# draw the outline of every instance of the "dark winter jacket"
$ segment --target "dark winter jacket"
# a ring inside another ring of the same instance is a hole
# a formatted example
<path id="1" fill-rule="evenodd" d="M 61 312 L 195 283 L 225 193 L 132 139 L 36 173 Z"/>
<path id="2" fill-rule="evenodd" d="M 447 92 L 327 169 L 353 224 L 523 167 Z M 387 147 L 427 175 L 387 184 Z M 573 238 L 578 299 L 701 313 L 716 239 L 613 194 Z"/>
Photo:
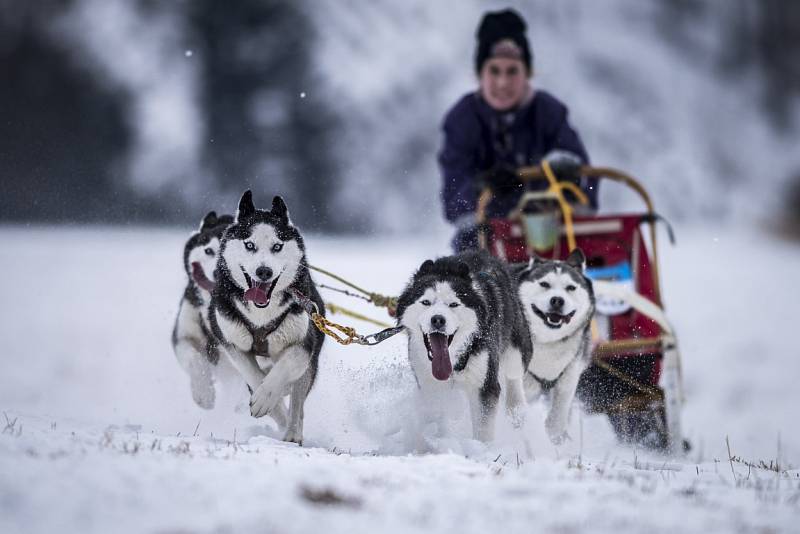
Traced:
<path id="1" fill-rule="evenodd" d="M 444 121 L 444 145 L 438 157 L 443 179 L 442 197 L 446 219 L 463 227 L 463 221 L 474 215 L 479 190 L 478 175 L 500 163 L 515 169 L 522 166 L 538 165 L 543 157 L 553 150 L 565 150 L 578 155 L 586 165 L 589 159 L 580 137 L 568 122 L 568 108 L 546 91 L 536 91 L 530 101 L 515 111 L 502 113 L 493 110 L 477 92 L 465 95 L 448 113 Z M 494 192 L 494 198 L 486 210 L 489 217 L 504 217 L 516 206 L 523 191 L 522 185 Z M 578 184 L 589 196 L 592 206 L 596 207 L 596 180 L 582 179 Z M 531 183 L 529 189 L 546 189 L 546 182 Z"/>

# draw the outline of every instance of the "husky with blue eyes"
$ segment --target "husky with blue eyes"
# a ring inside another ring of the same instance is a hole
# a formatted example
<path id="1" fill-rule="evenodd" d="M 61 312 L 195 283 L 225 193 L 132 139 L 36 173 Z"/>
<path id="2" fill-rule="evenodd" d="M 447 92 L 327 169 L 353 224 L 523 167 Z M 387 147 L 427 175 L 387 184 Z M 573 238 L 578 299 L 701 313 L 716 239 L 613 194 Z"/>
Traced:
<path id="1" fill-rule="evenodd" d="M 404 326 L 408 336 L 409 360 L 419 386 L 424 409 L 437 402 L 438 391 L 454 386 L 462 389 L 468 398 L 474 438 L 485 442 L 493 439 L 495 414 L 501 389 L 505 391 L 506 406 L 515 424 L 521 424 L 524 407 L 523 374 L 531 359 L 532 346 L 525 316 L 516 297 L 511 273 L 505 264 L 484 252 L 466 252 L 459 255 L 424 261 L 399 299 L 397 312 L 398 324 Z"/>
<path id="2" fill-rule="evenodd" d="M 551 397 L 551 406 L 545 424 L 549 436 L 554 443 L 561 443 L 567 436 L 569 414 L 580 376 L 589 363 L 591 350 L 590 324 L 595 311 L 595 298 L 591 282 L 585 275 L 585 257 L 581 249 L 574 249 L 564 261 L 552 261 L 533 258 L 528 265 L 517 269 L 518 296 L 526 315 L 534 345 L 534 353 L 526 372 L 525 381 L 526 395 L 529 401 L 547 392 Z"/>
<path id="3" fill-rule="evenodd" d="M 191 235 L 184 248 L 183 262 L 188 281 L 180 305 L 172 336 L 172 345 L 179 363 L 189 375 L 192 397 L 197 405 L 206 409 L 212 409 L 215 401 L 214 368 L 219 360 L 217 341 L 211 331 L 208 319 L 208 310 L 214 285 L 213 276 L 222 235 L 227 226 L 233 222 L 233 217 L 229 215 L 217 216 L 216 212 L 210 211 L 204 218 L 198 230 Z"/>
<path id="4" fill-rule="evenodd" d="M 216 285 L 213 292 L 210 315 L 211 326 L 222 347 L 251 390 L 250 411 L 255 418 L 270 414 L 280 426 L 287 426 L 283 440 L 302 444 L 304 402 L 314 382 L 318 367 L 318 359 L 324 337 L 294 298 L 298 294 L 315 303 L 320 313 L 324 313 L 324 304 L 308 272 L 303 238 L 291 222 L 286 205 L 280 196 L 274 197 L 270 210 L 255 209 L 251 192 L 247 190 L 241 198 L 235 221 L 223 234 L 215 272 Z M 268 373 L 259 366 L 255 356 L 267 358 Z M 283 401 L 286 395 L 290 396 L 288 422 Z"/>

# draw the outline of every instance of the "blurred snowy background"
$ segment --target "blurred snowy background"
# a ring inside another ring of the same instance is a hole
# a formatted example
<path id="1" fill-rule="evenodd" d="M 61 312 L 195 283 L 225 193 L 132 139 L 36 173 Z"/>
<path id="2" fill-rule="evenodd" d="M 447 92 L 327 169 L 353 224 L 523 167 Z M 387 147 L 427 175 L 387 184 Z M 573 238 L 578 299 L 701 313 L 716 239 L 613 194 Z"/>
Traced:
<path id="1" fill-rule="evenodd" d="M 443 225 L 438 199 L 439 178 L 435 162 L 441 117 L 460 95 L 476 87 L 472 66 L 475 28 L 483 10 L 513 5 L 527 18 L 535 62 L 535 83 L 564 99 L 595 163 L 621 168 L 641 177 L 654 193 L 659 211 L 677 220 L 734 220 L 785 225 L 800 213 L 800 104 L 800 3 L 781 0 L 544 1 L 510 2 L 341 2 L 245 0 L 229 4 L 210 0 L 157 2 L 138 0 L 0 0 L 0 181 L 0 220 L 138 223 L 193 223 L 210 207 L 231 209 L 243 188 L 286 195 L 296 220 L 306 229 L 327 233 L 406 232 Z M 608 206 L 624 202 L 607 191 L 602 201 Z"/>

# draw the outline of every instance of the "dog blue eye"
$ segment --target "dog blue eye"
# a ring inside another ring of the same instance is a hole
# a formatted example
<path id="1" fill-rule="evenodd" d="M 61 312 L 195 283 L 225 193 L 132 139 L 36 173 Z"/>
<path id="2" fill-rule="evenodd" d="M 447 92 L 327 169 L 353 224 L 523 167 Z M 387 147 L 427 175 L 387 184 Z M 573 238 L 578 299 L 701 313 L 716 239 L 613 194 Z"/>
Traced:
<path id="1" fill-rule="evenodd" d="M 421 303 L 424 306 L 430 306 L 431 304 L 431 302 L 429 300 L 425 299 L 426 300 L 422 300 Z"/>
<path id="2" fill-rule="evenodd" d="M 271 249 L 273 253 L 276 253 L 281 251 L 284 245 L 282 244 L 284 243 L 277 243 L 273 245 Z"/>
<path id="3" fill-rule="evenodd" d="M 214 250 L 210 247 L 208 247 L 204 249 L 205 254 L 210 256 L 214 256 L 215 254 Z"/>
<path id="4" fill-rule="evenodd" d="M 256 247 L 254 243 L 250 241 L 247 241 L 243 244 L 245 244 L 245 248 L 249 251 L 254 252 L 256 249 Z"/>
<path id="5" fill-rule="evenodd" d="M 460 304 L 456 302 L 452 302 L 454 303 L 450 303 L 449 306 L 451 308 L 455 308 L 459 306 L 460 306 Z"/>
<path id="6" fill-rule="evenodd" d="M 542 281 L 541 283 L 540 281 L 540 286 L 543 288 L 548 289 L 552 286 L 547 282 Z"/>
<path id="7" fill-rule="evenodd" d="M 565 289 L 569 292 L 575 291 L 577 289 L 576 286 L 572 285 L 567 285 Z"/>

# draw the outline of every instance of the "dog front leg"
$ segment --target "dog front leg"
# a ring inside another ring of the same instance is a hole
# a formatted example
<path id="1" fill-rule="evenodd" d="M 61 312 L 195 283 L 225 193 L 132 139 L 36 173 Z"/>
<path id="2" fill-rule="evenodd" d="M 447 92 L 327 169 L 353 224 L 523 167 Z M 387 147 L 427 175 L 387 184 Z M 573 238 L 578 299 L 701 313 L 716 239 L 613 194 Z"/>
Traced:
<path id="1" fill-rule="evenodd" d="M 495 418 L 497 406 L 499 398 L 499 393 L 487 391 L 483 388 L 480 390 L 475 390 L 468 393 L 473 430 L 473 439 L 487 443 L 493 440 L 494 434 Z"/>
<path id="2" fill-rule="evenodd" d="M 215 402 L 215 389 L 211 365 L 204 352 L 199 349 L 199 343 L 192 339 L 185 338 L 178 340 L 175 346 L 175 354 L 181 366 L 189 374 L 191 391 L 193 399 L 197 405 L 204 409 L 213 409 Z"/>
<path id="3" fill-rule="evenodd" d="M 497 377 L 499 362 L 497 356 L 492 356 L 486 350 L 470 356 L 465 369 L 459 373 L 458 380 L 462 385 L 469 401 L 469 408 L 472 421 L 472 437 L 478 441 L 489 442 L 494 438 L 494 421 L 497 410 L 497 403 L 500 398 L 500 383 Z"/>
<path id="4" fill-rule="evenodd" d="M 569 364 L 560 378 L 554 386 L 550 410 L 545 421 L 545 427 L 550 438 L 554 444 L 561 444 L 567 437 L 567 429 L 570 410 L 575 394 L 578 382 L 584 367 L 583 361 L 575 360 Z"/>
<path id="5" fill-rule="evenodd" d="M 498 360 L 496 356 L 494 358 L 485 350 L 470 357 L 459 379 L 462 383 L 469 401 L 473 430 L 473 438 L 483 442 L 488 442 L 493 439 L 496 410 L 499 398 L 500 388 L 498 377 Z"/>
<path id="6" fill-rule="evenodd" d="M 293 442 L 302 445 L 303 441 L 303 432 L 304 404 L 310 388 L 311 383 L 310 368 L 306 370 L 303 376 L 291 385 L 289 419 L 286 432 L 283 440 L 287 442 Z"/>
<path id="7" fill-rule="evenodd" d="M 502 368 L 505 379 L 504 386 L 505 394 L 506 410 L 514 428 L 520 428 L 524 425 L 525 407 L 525 396 L 523 384 L 523 377 L 524 371 L 523 366 L 522 357 L 519 351 L 513 348 L 509 348 L 502 359 Z"/>
<path id="8" fill-rule="evenodd" d="M 254 356 L 240 352 L 236 347 L 229 345 L 223 345 L 223 349 L 229 360 L 233 366 L 243 378 L 250 389 L 254 390 L 259 387 L 263 380 L 265 375 L 259 366 Z"/>
<path id="9" fill-rule="evenodd" d="M 283 397 L 288 386 L 298 380 L 309 369 L 310 355 L 303 347 L 296 345 L 284 350 L 276 363 L 257 388 L 254 388 L 250 403 L 251 413 L 254 417 L 261 417 L 270 412 Z"/>

